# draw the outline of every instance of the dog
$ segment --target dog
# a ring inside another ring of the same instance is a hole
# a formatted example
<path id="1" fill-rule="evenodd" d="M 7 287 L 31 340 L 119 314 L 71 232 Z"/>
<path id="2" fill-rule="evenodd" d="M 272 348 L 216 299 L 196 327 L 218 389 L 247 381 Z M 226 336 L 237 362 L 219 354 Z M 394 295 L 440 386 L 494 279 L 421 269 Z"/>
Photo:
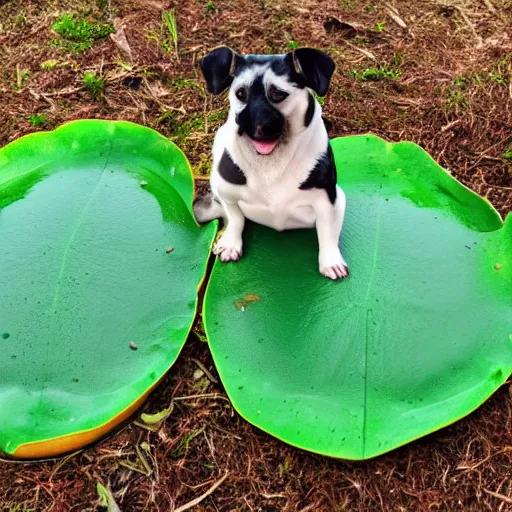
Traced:
<path id="1" fill-rule="evenodd" d="M 213 161 L 210 182 L 211 194 L 194 200 L 193 211 L 197 222 L 202 224 L 217 218 L 224 219 L 225 231 L 212 250 L 222 262 L 238 261 L 242 255 L 243 247 L 242 236 L 246 219 L 280 231 L 289 229 L 316 228 L 319 247 L 319 272 L 334 281 L 349 276 L 348 266 L 338 246 L 345 213 L 346 199 L 343 191 L 337 184 L 336 168 L 320 105 L 312 91 L 321 97 L 326 95 L 336 65 L 328 54 L 312 48 L 299 48 L 282 55 L 242 55 L 227 47 L 221 47 L 212 51 L 199 62 L 209 93 L 218 95 L 229 88 L 230 107 L 227 121 L 217 130 L 213 145 Z"/>

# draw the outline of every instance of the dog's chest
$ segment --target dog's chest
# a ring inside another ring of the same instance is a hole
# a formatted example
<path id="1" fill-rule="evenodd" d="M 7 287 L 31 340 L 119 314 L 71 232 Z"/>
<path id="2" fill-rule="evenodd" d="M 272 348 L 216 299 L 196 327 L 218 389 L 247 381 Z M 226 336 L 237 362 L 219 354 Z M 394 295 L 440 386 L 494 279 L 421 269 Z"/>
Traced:
<path id="1" fill-rule="evenodd" d="M 311 198 L 307 191 L 300 190 L 296 184 L 284 183 L 269 185 L 260 182 L 244 187 L 246 189 L 238 201 L 238 205 L 247 218 L 260 224 L 279 230 L 305 228 L 313 227 L 315 222 L 315 214 L 310 200 Z"/>

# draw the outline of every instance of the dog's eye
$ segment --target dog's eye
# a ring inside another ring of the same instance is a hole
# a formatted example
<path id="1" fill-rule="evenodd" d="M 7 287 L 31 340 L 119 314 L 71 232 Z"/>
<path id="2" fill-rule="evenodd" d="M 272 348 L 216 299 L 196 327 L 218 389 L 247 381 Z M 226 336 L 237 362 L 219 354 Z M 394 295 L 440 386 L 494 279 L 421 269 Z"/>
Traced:
<path id="1" fill-rule="evenodd" d="M 288 97 L 288 93 L 279 89 L 273 85 L 272 84 L 268 91 L 269 99 L 274 103 L 278 103 L 282 101 Z"/>
<path id="2" fill-rule="evenodd" d="M 235 94 L 236 96 L 240 101 L 245 103 L 247 100 L 247 91 L 245 87 L 242 87 L 238 89 Z"/>

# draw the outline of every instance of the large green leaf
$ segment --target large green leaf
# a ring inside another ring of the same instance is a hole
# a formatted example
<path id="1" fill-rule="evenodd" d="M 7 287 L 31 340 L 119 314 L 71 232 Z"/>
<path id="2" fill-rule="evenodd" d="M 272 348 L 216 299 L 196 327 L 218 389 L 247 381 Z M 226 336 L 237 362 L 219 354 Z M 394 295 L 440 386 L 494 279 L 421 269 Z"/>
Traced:
<path id="1" fill-rule="evenodd" d="M 512 370 L 512 215 L 504 226 L 493 208 L 442 170 L 421 148 L 411 143 L 389 144 L 374 136 L 356 136 L 332 140 L 341 185 L 347 194 L 347 213 L 341 242 L 352 276 L 340 282 L 330 282 L 317 272 L 317 241 L 313 230 L 278 233 L 260 226 L 250 225 L 245 234 L 245 257 L 235 265 L 216 262 L 205 299 L 204 318 L 211 351 L 223 382 L 236 409 L 245 419 L 292 445 L 335 457 L 359 460 L 375 456 L 450 424 L 475 409 L 504 382 Z"/>
<path id="2" fill-rule="evenodd" d="M 48 455 L 87 443 L 123 418 L 123 414 L 152 388 L 174 362 L 184 344 L 196 311 L 197 290 L 203 278 L 216 226 L 198 227 L 192 215 L 193 180 L 188 162 L 178 147 L 152 130 L 126 122 L 77 121 L 50 132 L 30 135 L 0 149 L 0 451 L 17 456 Z"/>

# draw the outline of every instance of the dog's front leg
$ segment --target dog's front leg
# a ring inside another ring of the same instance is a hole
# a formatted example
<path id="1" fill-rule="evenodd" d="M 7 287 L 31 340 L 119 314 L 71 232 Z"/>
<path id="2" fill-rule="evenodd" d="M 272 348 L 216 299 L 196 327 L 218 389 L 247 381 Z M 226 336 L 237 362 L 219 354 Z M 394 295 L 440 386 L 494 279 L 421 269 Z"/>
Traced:
<path id="1" fill-rule="evenodd" d="M 213 251 L 223 262 L 234 261 L 238 261 L 242 254 L 242 237 L 245 221 L 244 215 L 238 205 L 222 201 L 222 205 L 224 209 L 224 221 L 227 225 L 224 233 L 216 244 Z"/>
<path id="2" fill-rule="evenodd" d="M 316 227 L 319 245 L 319 269 L 321 274 L 333 280 L 342 279 L 349 275 L 348 267 L 343 257 L 339 247 L 339 241 L 342 228 L 345 211 L 345 195 L 341 189 L 337 186 L 337 197 L 334 206 L 329 200 L 327 196 L 321 198 L 314 206 L 316 217 Z"/>

